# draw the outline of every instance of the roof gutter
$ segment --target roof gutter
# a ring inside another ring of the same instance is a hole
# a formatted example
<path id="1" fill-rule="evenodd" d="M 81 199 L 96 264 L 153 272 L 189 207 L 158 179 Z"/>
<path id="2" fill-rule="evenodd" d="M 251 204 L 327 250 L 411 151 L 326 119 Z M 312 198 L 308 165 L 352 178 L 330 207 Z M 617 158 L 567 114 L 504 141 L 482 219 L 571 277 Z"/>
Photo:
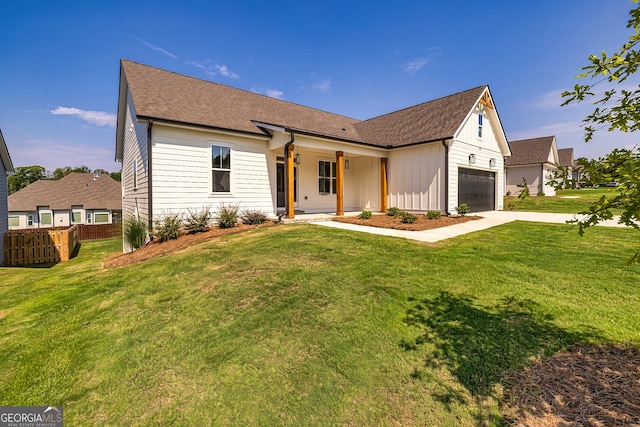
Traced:
<path id="1" fill-rule="evenodd" d="M 444 190 L 445 200 L 444 209 L 447 216 L 450 215 L 448 203 L 449 191 L 449 146 L 446 140 L 441 140 L 442 144 L 445 150 L 445 177 L 444 182 L 445 180 Z"/>
<path id="2" fill-rule="evenodd" d="M 148 208 L 148 230 L 150 233 L 153 229 L 153 211 L 152 180 L 152 130 L 154 122 L 153 119 L 149 119 L 147 127 L 147 163 L 148 161 L 147 169 L 147 186 Z"/>

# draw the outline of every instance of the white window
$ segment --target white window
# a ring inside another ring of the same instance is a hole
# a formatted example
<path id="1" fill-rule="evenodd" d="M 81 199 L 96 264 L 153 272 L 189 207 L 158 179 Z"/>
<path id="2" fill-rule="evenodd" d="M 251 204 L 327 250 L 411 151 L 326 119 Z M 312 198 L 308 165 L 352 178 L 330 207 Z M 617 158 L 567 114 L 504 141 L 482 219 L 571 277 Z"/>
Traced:
<path id="1" fill-rule="evenodd" d="M 478 138 L 482 138 L 483 130 L 483 116 L 484 115 L 480 114 L 478 116 Z"/>
<path id="2" fill-rule="evenodd" d="M 86 224 L 92 224 L 92 217 L 91 212 L 86 212 Z"/>
<path id="3" fill-rule="evenodd" d="M 81 223 L 82 213 L 81 211 L 73 210 L 72 213 L 71 220 L 72 224 L 76 224 Z"/>
<path id="4" fill-rule="evenodd" d="M 108 223 L 109 221 L 109 214 L 106 212 L 96 212 L 98 213 L 94 213 L 94 223 L 97 224 L 101 224 Z"/>
<path id="5" fill-rule="evenodd" d="M 28 215 L 27 218 L 27 225 L 28 227 L 32 227 L 33 225 L 33 217 L 34 219 L 33 215 Z"/>
<path id="6" fill-rule="evenodd" d="M 8 226 L 11 227 L 19 227 L 20 223 L 19 216 L 9 216 L 8 219 Z"/>
<path id="7" fill-rule="evenodd" d="M 320 194 L 336 194 L 336 162 L 324 161 L 319 161 L 318 179 L 319 191 Z"/>
<path id="8" fill-rule="evenodd" d="M 136 189 L 137 189 L 137 160 L 135 159 L 134 158 L 132 166 L 133 182 L 133 188 Z"/>
<path id="9" fill-rule="evenodd" d="M 212 192 L 216 193 L 221 192 L 227 193 L 231 191 L 230 185 L 231 167 L 231 150 L 229 147 L 213 145 L 211 146 L 212 166 Z"/>
<path id="10" fill-rule="evenodd" d="M 40 213 L 40 224 L 43 225 L 52 225 L 52 213 L 48 212 L 49 213 Z"/>

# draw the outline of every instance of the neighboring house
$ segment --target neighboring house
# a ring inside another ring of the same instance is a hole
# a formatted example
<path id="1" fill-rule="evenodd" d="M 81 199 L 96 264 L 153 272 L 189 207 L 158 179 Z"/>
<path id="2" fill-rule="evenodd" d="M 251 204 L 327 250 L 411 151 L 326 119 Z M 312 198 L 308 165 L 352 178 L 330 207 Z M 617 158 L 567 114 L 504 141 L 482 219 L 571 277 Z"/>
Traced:
<path id="1" fill-rule="evenodd" d="M 555 196 L 555 189 L 550 181 L 554 181 L 559 159 L 555 136 L 543 137 L 509 142 L 511 157 L 505 159 L 506 194 L 517 195 L 524 189 L 517 186 L 523 184 L 523 177 L 526 181 L 531 196 L 540 195 Z"/>
<path id="2" fill-rule="evenodd" d="M 78 173 L 72 173 L 59 180 L 39 180 L 16 192 L 8 197 L 9 213 L 9 229 L 15 229 L 61 227 L 77 224 L 103 224 L 121 221 L 122 201 L 121 185 L 106 174 Z"/>
<path id="3" fill-rule="evenodd" d="M 364 121 L 322 111 L 254 93 L 124 60 L 121 64 L 116 139 L 116 160 L 122 162 L 123 217 L 139 216 L 151 222 L 163 215 L 225 204 L 239 204 L 240 209 L 258 209 L 274 217 L 281 213 L 292 219 L 297 213 L 360 211 L 364 209 L 382 211 L 391 206 L 407 210 L 453 212 L 457 204 L 468 203 L 472 212 L 503 208 L 503 159 L 511 153 L 488 86 L 482 86 Z"/>
<path id="4" fill-rule="evenodd" d="M 574 155 L 573 148 L 566 148 L 562 149 L 558 149 L 559 164 L 558 166 L 562 168 L 563 172 L 561 176 L 558 178 L 561 185 L 563 189 L 568 188 L 572 188 L 574 183 L 578 183 L 578 171 L 575 166 Z"/>
<path id="5" fill-rule="evenodd" d="M 8 229 L 8 194 L 7 176 L 15 172 L 6 144 L 0 129 L 0 266 L 4 264 L 4 235 Z"/>

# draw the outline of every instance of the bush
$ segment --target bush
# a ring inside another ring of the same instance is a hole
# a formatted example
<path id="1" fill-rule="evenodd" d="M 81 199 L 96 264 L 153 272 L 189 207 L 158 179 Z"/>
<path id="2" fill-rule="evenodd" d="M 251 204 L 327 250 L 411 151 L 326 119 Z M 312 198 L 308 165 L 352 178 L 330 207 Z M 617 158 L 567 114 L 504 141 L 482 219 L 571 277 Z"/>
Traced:
<path id="1" fill-rule="evenodd" d="M 211 216 L 210 206 L 207 206 L 198 211 L 192 211 L 190 208 L 188 211 L 188 215 L 184 221 L 184 226 L 188 233 L 192 234 L 207 231 L 210 224 Z"/>
<path id="2" fill-rule="evenodd" d="M 257 225 L 265 223 L 268 219 L 266 214 L 264 212 L 257 210 L 246 210 L 242 212 L 241 217 L 242 223 L 250 225 Z"/>
<path id="3" fill-rule="evenodd" d="M 386 214 L 389 216 L 398 217 L 402 215 L 403 211 L 400 209 L 396 207 L 391 207 L 387 209 Z"/>
<path id="4" fill-rule="evenodd" d="M 154 231 L 153 233 L 155 238 L 157 238 L 159 242 L 162 242 L 173 239 L 177 239 L 179 237 L 182 226 L 182 220 L 180 214 L 167 214 L 160 219 L 155 222 Z"/>
<path id="5" fill-rule="evenodd" d="M 372 212 L 368 210 L 363 210 L 359 216 L 360 219 L 367 220 L 371 218 L 372 214 Z"/>
<path id="6" fill-rule="evenodd" d="M 470 212 L 469 206 L 465 203 L 458 205 L 455 209 L 459 215 L 460 215 L 463 217 L 468 213 Z"/>
<path id="7" fill-rule="evenodd" d="M 235 226 L 238 220 L 238 214 L 239 206 L 238 204 L 226 206 L 222 202 L 220 206 L 214 217 L 215 220 L 218 224 L 219 228 L 231 228 Z"/>
<path id="8" fill-rule="evenodd" d="M 439 211 L 433 210 L 429 210 L 426 215 L 427 218 L 430 219 L 437 219 L 441 218 L 441 212 Z"/>
<path id="9" fill-rule="evenodd" d="M 145 220 L 133 216 L 128 218 L 124 221 L 123 228 L 123 234 L 126 244 L 135 250 L 141 247 L 146 243 L 147 235 L 147 224 Z"/>
<path id="10" fill-rule="evenodd" d="M 417 216 L 411 213 L 403 211 L 401 217 L 401 222 L 404 223 L 409 224 L 413 224 L 417 222 L 418 218 Z"/>

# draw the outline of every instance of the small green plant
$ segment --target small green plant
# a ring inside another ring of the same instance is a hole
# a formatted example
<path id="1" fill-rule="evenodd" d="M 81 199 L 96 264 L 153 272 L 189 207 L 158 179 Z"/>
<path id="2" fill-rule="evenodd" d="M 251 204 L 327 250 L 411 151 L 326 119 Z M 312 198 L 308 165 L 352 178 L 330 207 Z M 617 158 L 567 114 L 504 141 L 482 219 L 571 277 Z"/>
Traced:
<path id="1" fill-rule="evenodd" d="M 214 216 L 215 221 L 218 223 L 219 228 L 230 228 L 234 227 L 237 223 L 239 214 L 238 215 L 239 206 L 238 204 L 226 205 L 222 202 Z"/>
<path id="2" fill-rule="evenodd" d="M 511 211 L 512 211 L 516 208 L 516 204 L 512 201 L 509 201 L 507 204 L 507 209 Z"/>
<path id="3" fill-rule="evenodd" d="M 153 233 L 154 237 L 158 239 L 159 242 L 162 242 L 178 238 L 182 227 L 182 219 L 179 213 L 173 214 L 166 214 L 161 218 L 155 222 Z"/>
<path id="4" fill-rule="evenodd" d="M 368 210 L 363 210 L 359 216 L 360 219 L 367 220 L 371 218 L 372 216 L 372 212 Z"/>
<path id="5" fill-rule="evenodd" d="M 147 235 L 147 225 L 146 220 L 135 216 L 131 216 L 124 221 L 123 228 L 123 237 L 126 244 L 135 250 L 141 247 L 146 243 Z"/>
<path id="6" fill-rule="evenodd" d="M 545 196 L 545 192 L 543 191 L 539 191 L 537 194 L 537 196 L 541 196 L 541 197 Z"/>
<path id="7" fill-rule="evenodd" d="M 522 188 L 522 190 L 518 196 L 519 199 L 524 199 L 530 195 L 530 191 L 525 178 L 523 176 L 523 183 L 521 184 L 517 184 L 517 187 Z"/>
<path id="8" fill-rule="evenodd" d="M 429 210 L 426 215 L 427 219 L 437 219 L 441 218 L 441 212 L 436 210 Z"/>
<path id="9" fill-rule="evenodd" d="M 200 233 L 208 230 L 210 224 L 211 216 L 210 206 L 207 206 L 198 211 L 189 209 L 188 214 L 184 221 L 184 227 L 189 234 Z"/>
<path id="10" fill-rule="evenodd" d="M 391 207 L 387 209 L 386 214 L 389 216 L 397 217 L 401 216 L 403 211 L 400 209 L 396 207 Z"/>
<path id="11" fill-rule="evenodd" d="M 257 225 L 265 223 L 268 219 L 266 214 L 259 210 L 244 210 L 241 215 L 241 219 L 242 223 L 250 225 Z"/>
<path id="12" fill-rule="evenodd" d="M 466 214 L 470 212 L 470 208 L 469 207 L 466 203 L 463 203 L 455 207 L 456 212 L 461 216 L 464 217 Z"/>
<path id="13" fill-rule="evenodd" d="M 404 223 L 408 224 L 412 224 L 416 223 L 418 219 L 417 215 L 404 211 L 403 210 L 401 217 L 401 222 Z"/>

